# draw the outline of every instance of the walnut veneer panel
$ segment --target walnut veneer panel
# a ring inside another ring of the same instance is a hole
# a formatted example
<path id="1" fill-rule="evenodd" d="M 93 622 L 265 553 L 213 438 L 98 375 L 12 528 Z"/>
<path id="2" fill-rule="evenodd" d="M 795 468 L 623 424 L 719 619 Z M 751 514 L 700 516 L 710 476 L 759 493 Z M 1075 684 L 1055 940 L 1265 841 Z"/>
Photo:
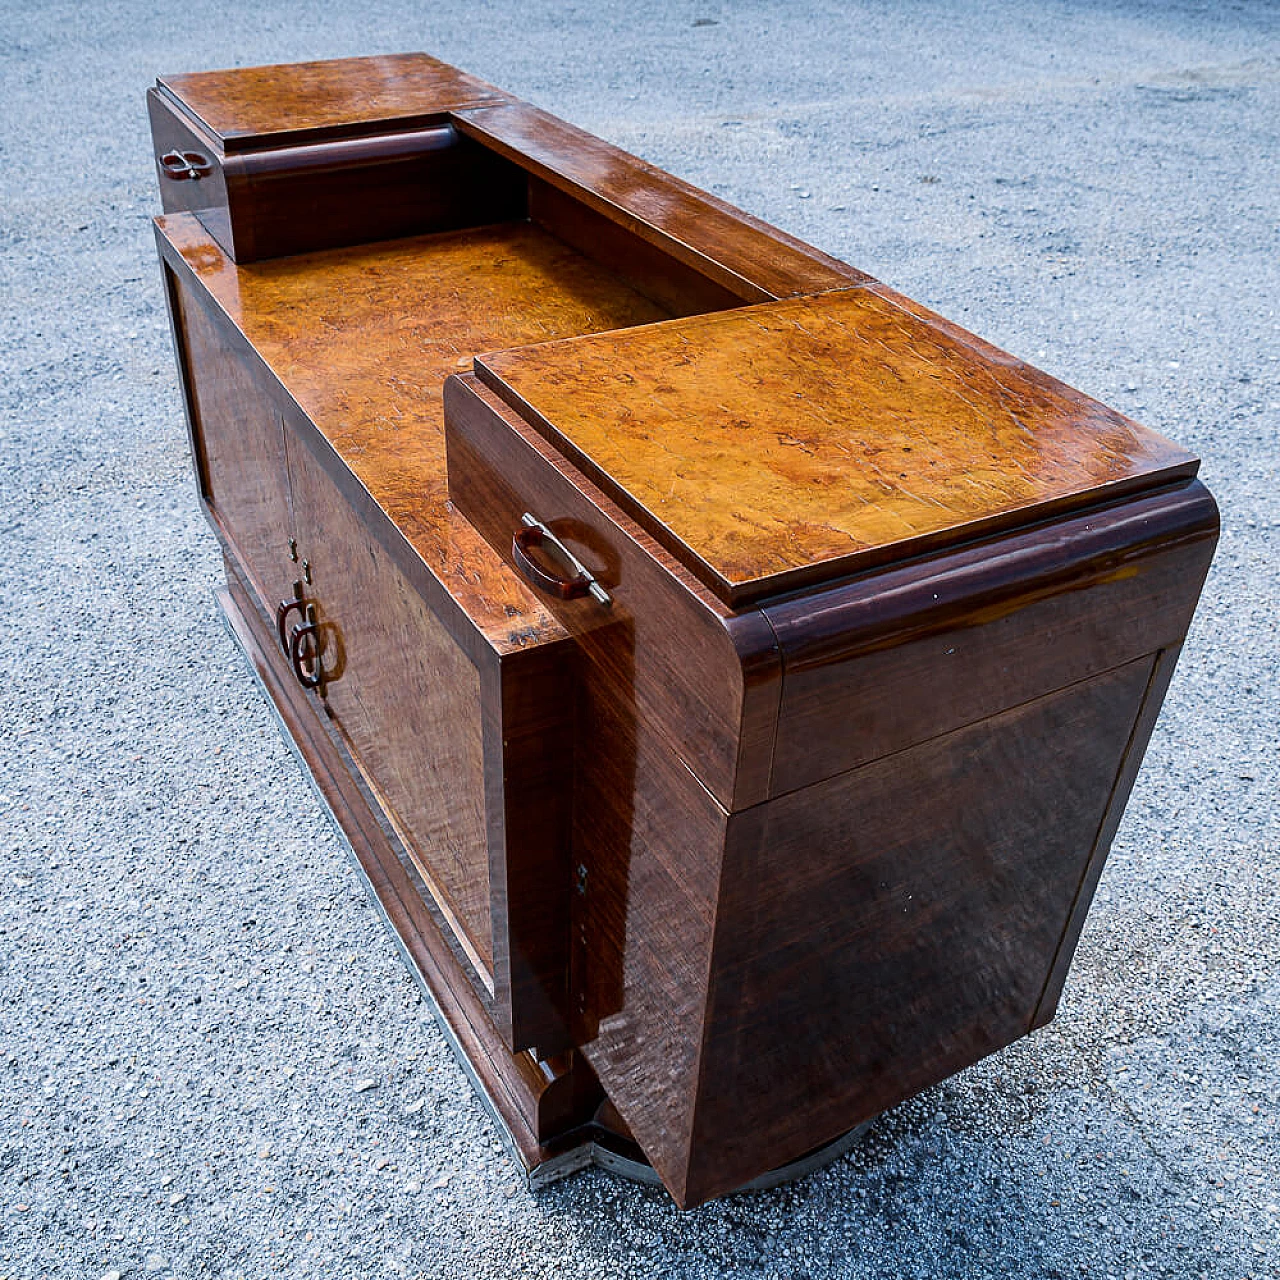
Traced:
<path id="1" fill-rule="evenodd" d="M 455 126 L 488 147 L 702 273 L 741 300 L 749 302 L 810 293 L 871 281 L 871 277 L 592 135 L 529 104 L 510 102 L 454 112 Z"/>
<path id="2" fill-rule="evenodd" d="M 218 137 L 228 152 L 247 146 L 283 141 L 296 142 L 341 130 L 411 126 L 454 107 L 507 98 L 500 90 L 420 52 L 163 76 L 156 82 L 181 103 Z"/>
<path id="3" fill-rule="evenodd" d="M 363 525 L 310 452 L 295 440 L 289 454 L 300 545 L 308 555 L 313 579 L 306 595 L 317 611 L 326 679 L 322 689 L 330 714 L 345 735 L 354 758 L 491 993 L 494 970 L 479 673 Z"/>
<path id="4" fill-rule="evenodd" d="M 538 424 L 656 537 L 726 600 L 735 603 L 906 556 L 931 547 L 1195 473 L 1193 455 L 1101 404 L 1026 374 L 1013 358 L 997 359 L 871 289 L 856 288 L 486 356 L 476 362 L 481 379 Z"/>
<path id="5" fill-rule="evenodd" d="M 193 216 L 175 214 L 157 221 L 162 251 L 168 244 L 175 267 L 186 266 L 328 441 L 341 461 L 499 653 L 563 632 L 536 595 L 504 568 L 500 558 L 448 503 L 441 386 L 447 373 L 468 369 L 479 350 L 652 321 L 665 313 L 589 260 L 530 223 L 508 224 L 238 266 L 227 257 Z"/>
<path id="6" fill-rule="evenodd" d="M 200 379 L 191 381 L 192 439 L 204 498 L 253 579 L 252 586 L 266 609 L 289 596 L 294 569 L 284 554 L 292 536 L 290 495 L 281 418 L 265 391 L 261 381 L 228 344 L 204 304 L 181 290 L 173 291 L 178 313 L 174 318 L 183 336 L 188 361 L 200 370 Z"/>
<path id="7" fill-rule="evenodd" d="M 689 1205 L 729 1190 L 760 1171 L 762 1151 L 775 1161 L 792 1159 L 1013 1041 L 1029 1030 L 1124 762 L 1155 663 L 1149 657 L 734 817 L 720 886 L 699 1087 L 681 1201 Z"/>

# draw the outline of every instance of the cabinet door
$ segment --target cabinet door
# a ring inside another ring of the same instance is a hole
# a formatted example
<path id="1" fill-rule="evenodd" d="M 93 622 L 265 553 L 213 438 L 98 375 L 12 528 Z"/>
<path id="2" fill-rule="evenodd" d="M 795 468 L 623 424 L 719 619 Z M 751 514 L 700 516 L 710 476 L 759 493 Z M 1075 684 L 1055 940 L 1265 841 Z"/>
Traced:
<path id="1" fill-rule="evenodd" d="M 183 350 L 195 457 L 202 497 L 268 612 L 291 595 L 296 569 L 288 554 L 292 531 L 291 500 L 282 419 L 246 355 L 237 349 L 224 321 L 175 283 L 173 287 L 176 332 Z"/>
<path id="2" fill-rule="evenodd" d="M 322 704 L 453 937 L 464 969 L 512 1049 L 536 1048 L 544 1055 L 561 1047 L 568 976 L 568 795 L 572 708 L 562 664 L 566 642 L 532 647 L 513 664 L 470 656 L 345 497 L 305 442 L 289 427 L 289 461 L 300 551 L 311 562 L 312 582 L 306 589 L 318 625 Z"/>

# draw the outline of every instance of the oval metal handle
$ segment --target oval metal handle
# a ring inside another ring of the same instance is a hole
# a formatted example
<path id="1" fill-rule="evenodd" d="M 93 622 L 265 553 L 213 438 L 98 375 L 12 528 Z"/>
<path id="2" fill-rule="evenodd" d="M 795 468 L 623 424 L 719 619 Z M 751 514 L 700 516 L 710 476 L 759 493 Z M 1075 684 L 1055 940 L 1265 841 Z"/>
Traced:
<path id="1" fill-rule="evenodd" d="M 289 644 L 289 659 L 295 675 L 301 685 L 308 689 L 318 688 L 322 682 L 324 675 L 320 660 L 319 624 L 313 621 L 295 626 L 291 633 Z M 303 643 L 310 641 L 311 654 L 309 671 L 304 665 L 305 659 L 302 651 Z"/>
<path id="2" fill-rule="evenodd" d="M 306 601 L 300 597 L 292 600 L 281 601 L 276 610 L 276 618 L 278 637 L 282 652 L 288 657 L 290 653 L 290 641 L 287 631 L 287 624 L 289 616 L 293 610 L 304 610 Z"/>
<path id="3" fill-rule="evenodd" d="M 197 180 L 208 175 L 212 170 L 212 163 L 208 156 L 196 151 L 181 151 L 175 150 L 166 153 L 159 158 L 159 164 L 165 175 L 174 181 L 187 180 Z"/>
<path id="4" fill-rule="evenodd" d="M 522 514 L 523 527 L 513 535 L 512 556 L 519 570 L 538 588 L 561 599 L 569 600 L 589 595 L 606 608 L 612 606 L 611 598 L 590 572 L 551 531 L 548 527 L 531 514 Z M 571 573 L 572 577 L 562 578 L 548 572 L 535 562 L 528 553 L 534 547 L 544 548 L 551 557 L 560 561 Z"/>

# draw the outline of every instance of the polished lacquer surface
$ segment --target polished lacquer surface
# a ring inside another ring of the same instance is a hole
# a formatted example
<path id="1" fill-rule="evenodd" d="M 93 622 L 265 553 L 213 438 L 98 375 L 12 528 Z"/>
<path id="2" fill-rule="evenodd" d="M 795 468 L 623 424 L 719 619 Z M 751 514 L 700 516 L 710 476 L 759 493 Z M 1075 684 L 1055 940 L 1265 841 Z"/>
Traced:
<path id="1" fill-rule="evenodd" d="M 655 536 L 725 599 L 737 603 L 761 593 L 794 587 L 989 530 L 1196 472 L 1196 460 L 1186 451 L 1095 401 L 1069 397 L 1024 376 L 1017 360 L 998 361 L 870 290 L 854 288 L 603 336 L 487 355 L 476 362 L 482 380 L 538 421 Z"/>
<path id="2" fill-rule="evenodd" d="M 558 632 L 558 626 L 531 591 L 503 569 L 483 538 L 449 507 L 444 455 L 442 385 L 447 374 L 470 369 L 475 351 L 662 319 L 666 313 L 591 261 L 530 223 L 518 223 L 236 266 L 192 216 L 162 218 L 161 229 L 182 258 L 378 504 L 388 512 L 441 583 L 471 610 L 497 647 L 518 647 L 534 636 Z"/>
<path id="3" fill-rule="evenodd" d="M 449 108 L 485 101 L 500 101 L 506 96 L 490 85 L 424 54 L 412 53 L 161 76 L 157 82 L 217 136 L 227 151 L 275 140 L 286 145 L 338 130 L 405 127 L 425 117 L 437 116 Z"/>
<path id="4" fill-rule="evenodd" d="M 992 1052 L 1050 1018 L 1211 558 L 1218 512 L 1182 449 L 845 265 L 614 147 L 422 54 L 167 77 L 149 97 L 166 209 L 157 231 L 201 497 L 227 558 L 227 615 L 351 842 L 382 906 L 528 1170 L 632 1138 L 682 1207 L 699 1203 L 817 1150 L 876 1113 Z M 573 599 L 554 539 L 604 594 Z M 529 515 L 548 533 L 533 561 L 512 543 Z M 222 144 L 198 178 L 181 155 Z"/>

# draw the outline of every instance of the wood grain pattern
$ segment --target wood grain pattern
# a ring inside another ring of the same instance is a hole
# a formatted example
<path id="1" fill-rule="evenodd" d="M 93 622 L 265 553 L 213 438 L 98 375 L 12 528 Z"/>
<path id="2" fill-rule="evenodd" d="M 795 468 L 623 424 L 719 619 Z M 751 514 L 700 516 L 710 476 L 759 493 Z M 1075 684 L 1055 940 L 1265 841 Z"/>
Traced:
<path id="1" fill-rule="evenodd" d="M 1071 400 L 1022 376 L 1019 366 L 989 359 L 870 290 L 856 289 L 482 356 L 475 365 L 484 382 L 537 423 L 600 485 L 727 602 L 739 606 L 764 594 L 795 588 L 965 538 L 1196 473 L 1192 455 L 1096 402 Z"/>
<path id="2" fill-rule="evenodd" d="M 324 464 L 347 495 L 394 545 L 400 566 L 412 579 L 417 559 L 449 599 L 431 603 L 457 638 L 476 631 L 496 653 L 509 652 L 563 631 L 537 595 L 504 567 L 500 557 L 449 504 L 444 459 L 442 387 L 446 374 L 470 367 L 474 350 L 653 319 L 662 312 L 603 270 L 538 228 L 521 223 L 243 266 L 234 265 L 191 215 L 176 215 L 158 222 L 158 244 L 180 280 L 207 293 L 243 338 L 246 361 L 258 363 L 281 385 L 332 450 Z"/>
<path id="3" fill-rule="evenodd" d="M 224 154 L 220 142 L 164 93 L 153 89 L 147 94 L 157 172 L 165 212 L 195 212 L 222 248 L 239 263 L 525 217 L 527 177 L 522 170 L 458 133 L 448 122 L 387 133 L 331 139 Z M 207 171 L 194 178 L 169 172 L 163 160 L 175 151 L 207 158 Z"/>
<path id="4" fill-rule="evenodd" d="M 1146 655 L 1184 637 L 1216 544 L 1219 517 L 1213 499 L 1198 481 L 1059 521 L 867 575 L 822 593 L 765 607 L 764 613 L 778 638 L 786 673 L 778 722 L 771 794 L 786 793 Z"/>
<path id="5" fill-rule="evenodd" d="M 169 99 L 155 90 L 148 90 L 146 97 L 157 179 L 163 208 L 166 213 L 195 213 L 218 243 L 234 255 L 234 240 L 228 187 L 221 149 L 216 140 Z M 196 180 L 177 180 L 168 173 L 160 162 L 162 157 L 174 151 L 197 154 L 209 160 L 209 170 Z"/>
<path id="6" fill-rule="evenodd" d="M 457 110 L 452 115 L 456 128 L 674 257 L 746 303 L 805 294 L 871 281 L 871 277 L 572 125 L 524 102 Z"/>
<path id="7" fill-rule="evenodd" d="M 288 562 L 287 549 L 293 535 L 291 494 L 285 457 L 282 419 L 263 383 L 239 357 L 202 300 L 178 290 L 174 320 L 191 367 L 199 373 L 190 383 L 193 443 L 198 451 L 197 469 L 211 513 L 249 571 L 254 590 L 264 608 L 273 609 L 278 601 L 290 598 L 296 568 Z"/>
<path id="8" fill-rule="evenodd" d="M 1218 515 L 1186 452 L 863 275 L 585 134 L 432 60 L 414 56 L 167 78 L 151 96 L 158 146 L 211 139 L 236 251 L 283 253 L 294 235 L 359 236 L 399 216 L 494 224 L 236 266 L 195 216 L 219 226 L 217 201 L 172 190 L 157 229 L 204 496 L 228 557 L 228 615 L 358 853 L 363 868 L 529 1165 L 588 1138 L 593 1114 L 639 1142 L 681 1206 L 699 1203 L 797 1157 L 1050 1018 L 1212 552 Z M 613 605 L 543 598 L 511 569 L 510 537 L 526 509 L 549 522 L 605 585 Z M 309 564 L 327 679 L 306 695 L 271 648 L 269 608 L 296 569 L 283 553 L 290 535 Z M 297 208 L 329 205 L 299 231 Z"/>
<path id="9" fill-rule="evenodd" d="M 421 52 L 160 76 L 156 84 L 216 136 L 227 152 L 282 143 L 297 143 L 328 135 L 412 128 L 435 120 L 454 107 L 483 102 L 500 102 L 508 97 L 502 91 Z"/>
<path id="10" fill-rule="evenodd" d="M 526 510 L 545 520 L 613 596 L 607 611 L 590 598 L 568 601 L 546 597 L 547 605 L 577 642 L 585 672 L 592 672 L 634 704 L 637 718 L 658 735 L 726 808 L 741 807 L 766 798 L 781 673 L 775 636 L 759 614 L 734 615 L 520 419 L 472 377 L 460 377 L 446 384 L 447 458 L 451 495 L 460 510 L 509 562 L 512 535 Z M 595 739 L 597 752 L 610 750 L 608 742 Z"/>
<path id="11" fill-rule="evenodd" d="M 764 1150 L 775 1160 L 796 1157 L 1026 1033 L 1116 779 L 1154 661 L 1147 658 L 735 817 L 721 883 L 696 1109 L 678 1201 L 690 1205 L 730 1190 L 760 1170 Z"/>
<path id="12" fill-rule="evenodd" d="M 444 939 L 441 920 L 434 917 L 380 821 L 376 802 L 361 784 L 338 740 L 316 713 L 315 706 L 291 678 L 271 645 L 270 624 L 247 593 L 235 562 L 228 561 L 228 589 L 218 596 L 231 628 L 268 693 L 298 753 L 347 839 L 364 876 L 419 977 L 434 998 L 438 1015 L 465 1058 L 465 1064 L 508 1133 L 526 1170 L 594 1139 L 591 1119 L 601 1100 L 599 1086 L 586 1063 L 573 1053 L 544 1061 L 527 1052 L 512 1053 L 500 1039 L 492 1019 Z"/>
<path id="13" fill-rule="evenodd" d="M 461 941 L 490 996 L 494 988 L 494 949 L 491 919 L 480 679 L 476 669 L 362 525 L 308 449 L 295 438 L 288 461 L 294 489 L 300 551 L 310 565 L 313 581 L 305 593 L 317 610 L 322 640 L 321 662 L 328 675 L 320 689 L 335 724 L 344 733 L 351 753 Z"/>

